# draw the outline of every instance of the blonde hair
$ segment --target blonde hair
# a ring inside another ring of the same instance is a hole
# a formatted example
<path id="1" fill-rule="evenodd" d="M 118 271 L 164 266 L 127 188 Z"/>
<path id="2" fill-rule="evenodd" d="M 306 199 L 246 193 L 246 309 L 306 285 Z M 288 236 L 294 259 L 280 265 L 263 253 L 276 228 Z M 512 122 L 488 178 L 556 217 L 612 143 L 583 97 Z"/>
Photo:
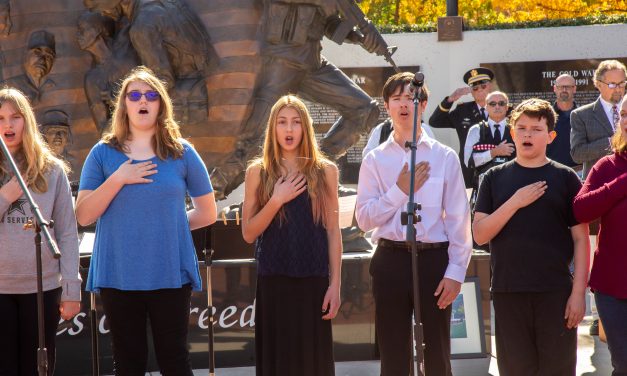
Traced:
<path id="1" fill-rule="evenodd" d="M 289 94 L 280 98 L 272 107 L 266 129 L 262 156 L 252 161 L 249 166 L 261 166 L 260 177 L 261 181 L 257 191 L 257 200 L 260 207 L 264 206 L 270 199 L 276 182 L 282 174 L 281 169 L 281 149 L 276 136 L 277 119 L 280 111 L 285 108 L 291 108 L 297 111 L 300 117 L 303 136 L 298 149 L 298 170 L 305 175 L 307 182 L 307 189 L 312 205 L 313 218 L 315 223 L 321 223 L 326 227 L 328 202 L 332 194 L 325 183 L 324 168 L 334 164 L 322 154 L 318 147 L 313 127 L 313 121 L 304 103 L 296 96 Z M 285 219 L 284 212 L 281 208 L 280 218 Z"/>
<path id="2" fill-rule="evenodd" d="M 22 133 L 22 141 L 21 146 L 13 156 L 28 187 L 33 191 L 37 193 L 45 193 L 48 189 L 48 184 L 46 176 L 52 166 L 56 165 L 63 169 L 67 174 L 70 170 L 68 164 L 64 161 L 56 157 L 49 148 L 38 128 L 33 110 L 26 96 L 20 91 L 16 89 L 6 87 L 0 90 L 0 108 L 8 103 L 12 105 L 15 111 L 19 113 L 24 119 L 24 125 Z M 0 181 L 4 181 L 11 173 L 8 166 L 5 162 L 4 154 L 0 152 Z"/>
<path id="3" fill-rule="evenodd" d="M 148 68 L 144 66 L 140 66 L 133 69 L 124 79 L 121 85 L 116 101 L 116 105 L 114 109 L 110 129 L 103 135 L 102 140 L 116 149 L 125 153 L 129 152 L 125 142 L 131 138 L 126 104 L 125 100 L 128 86 L 133 82 L 144 82 L 159 94 L 160 105 L 157 120 L 157 129 L 152 140 L 152 144 L 154 151 L 158 158 L 164 160 L 170 157 L 175 159 L 180 158 L 183 154 L 183 146 L 179 139 L 181 138 L 180 129 L 174 118 L 174 112 L 172 102 L 166 88 L 166 84 L 162 81 Z"/>
<path id="4" fill-rule="evenodd" d="M 617 126 L 614 134 L 611 139 L 611 147 L 614 152 L 618 153 L 622 153 L 627 152 L 627 138 L 625 137 L 619 120 L 619 125 Z M 623 107 L 627 101 L 627 95 L 623 97 L 620 103 L 619 109 Z"/>

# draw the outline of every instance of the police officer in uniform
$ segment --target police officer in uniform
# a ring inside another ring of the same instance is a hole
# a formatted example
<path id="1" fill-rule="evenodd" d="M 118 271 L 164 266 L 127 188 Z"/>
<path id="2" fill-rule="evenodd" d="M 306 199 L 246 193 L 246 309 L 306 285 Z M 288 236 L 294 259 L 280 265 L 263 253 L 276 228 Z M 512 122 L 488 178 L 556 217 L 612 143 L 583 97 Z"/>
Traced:
<path id="1" fill-rule="evenodd" d="M 466 186 L 469 189 L 472 185 L 472 173 L 464 163 L 465 158 L 463 147 L 465 145 L 468 132 L 471 126 L 487 119 L 486 98 L 493 88 L 492 81 L 494 78 L 494 74 L 490 69 L 478 67 L 470 70 L 464 74 L 463 79 L 468 86 L 456 89 L 453 93 L 443 99 L 429 119 L 429 124 L 435 128 L 452 128 L 456 130 L 459 140 L 460 149 L 459 156 Z M 455 102 L 460 98 L 467 94 L 471 94 L 475 101 L 459 103 L 453 110 L 452 108 Z"/>

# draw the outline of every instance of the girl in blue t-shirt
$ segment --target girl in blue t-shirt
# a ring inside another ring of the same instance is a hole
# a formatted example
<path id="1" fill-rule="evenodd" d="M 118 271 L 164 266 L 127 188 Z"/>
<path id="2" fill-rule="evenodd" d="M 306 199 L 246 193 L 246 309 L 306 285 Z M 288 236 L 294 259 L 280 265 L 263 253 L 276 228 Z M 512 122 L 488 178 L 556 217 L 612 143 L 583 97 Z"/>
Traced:
<path id="1" fill-rule="evenodd" d="M 340 269 L 342 249 L 338 209 L 338 168 L 320 153 L 314 134 L 311 118 L 303 102 L 295 96 L 288 95 L 279 99 L 272 109 L 267 126 L 262 156 L 252 162 L 246 172 L 242 230 L 244 239 L 251 243 L 256 240 L 256 254 L 258 271 L 255 320 L 256 375 L 301 375 L 322 376 L 334 374 L 333 347 L 330 320 L 336 316 L 340 305 Z"/>
<path id="2" fill-rule="evenodd" d="M 147 67 L 137 67 L 124 79 L 117 98 L 110 130 L 90 152 L 83 167 L 76 207 L 77 221 L 84 226 L 97 221 L 95 242 L 87 283 L 87 291 L 99 291 L 111 331 L 116 375 L 136 375 L 145 373 L 147 357 L 147 341 L 146 326 L 149 318 L 157 360 L 163 375 L 192 375 L 187 339 L 191 290 L 202 290 L 195 251 L 190 231 L 213 223 L 217 217 L 214 196 L 206 167 L 198 154 L 189 143 L 181 138 L 178 124 L 174 121 L 172 103 L 164 84 Z M 185 201 L 186 192 L 192 199 L 194 209 L 186 212 Z"/>

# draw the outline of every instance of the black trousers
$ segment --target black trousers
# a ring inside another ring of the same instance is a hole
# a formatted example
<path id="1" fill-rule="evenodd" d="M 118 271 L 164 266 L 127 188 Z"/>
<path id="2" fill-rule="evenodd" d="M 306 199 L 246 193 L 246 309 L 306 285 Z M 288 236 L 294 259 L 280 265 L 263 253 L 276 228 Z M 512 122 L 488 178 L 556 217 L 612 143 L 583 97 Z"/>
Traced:
<path id="1" fill-rule="evenodd" d="M 147 338 L 147 324 L 149 319 L 157 361 L 161 372 L 165 376 L 193 376 L 188 348 L 187 339 L 191 297 L 191 285 L 186 285 L 181 288 L 144 291 L 125 291 L 108 288 L 102 288 L 100 293 L 105 313 L 110 327 L 114 360 L 114 372 L 116 376 L 145 376 L 148 351 Z"/>
<path id="2" fill-rule="evenodd" d="M 2 331 L 0 335 L 0 376 L 37 376 L 38 322 L 36 293 L 32 294 L 0 294 L 0 316 L 2 320 Z M 44 292 L 44 330 L 48 361 L 48 375 L 53 375 L 55 364 L 55 338 L 60 317 L 59 306 L 62 289 L 58 288 Z"/>
<path id="3" fill-rule="evenodd" d="M 570 295 L 570 291 L 554 291 L 556 292 L 510 293 L 493 293 L 493 304 L 495 312 L 495 322 L 497 361 L 500 374 L 510 376 L 574 376 L 576 371 L 577 341 L 577 329 L 567 329 L 564 317 L 567 300 Z"/>
<path id="4" fill-rule="evenodd" d="M 373 279 L 373 293 L 375 301 L 375 323 L 381 362 L 381 376 L 405 376 L 409 374 L 413 351 L 411 340 L 413 305 L 412 270 L 411 253 L 405 250 L 378 247 L 370 263 L 370 273 Z M 420 308 L 424 332 L 425 354 L 425 375 L 451 376 L 450 355 L 450 328 L 451 306 L 441 311 L 437 306 L 438 297 L 433 296 L 448 266 L 448 256 L 447 247 L 438 249 L 422 250 L 418 252 L 419 268 Z"/>

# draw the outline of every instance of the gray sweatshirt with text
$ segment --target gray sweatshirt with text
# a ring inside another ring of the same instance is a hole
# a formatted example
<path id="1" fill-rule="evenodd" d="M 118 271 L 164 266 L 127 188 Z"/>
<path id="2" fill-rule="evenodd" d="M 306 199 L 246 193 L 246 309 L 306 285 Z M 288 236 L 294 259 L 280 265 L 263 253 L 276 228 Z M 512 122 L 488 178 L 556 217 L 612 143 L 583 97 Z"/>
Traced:
<path id="1" fill-rule="evenodd" d="M 62 301 L 80 301 L 81 291 L 81 278 L 78 270 L 79 260 L 77 226 L 68 178 L 60 166 L 54 165 L 47 173 L 48 191 L 40 194 L 30 191 L 45 220 L 54 220 L 54 226 L 50 231 L 51 235 L 57 242 L 61 255 L 59 260 L 54 259 L 42 233 L 42 254 L 43 290 L 46 291 L 62 287 Z M 25 195 L 12 203 L 0 196 L 0 294 L 24 294 L 36 292 L 36 257 L 34 241 L 34 229 L 23 230 L 23 226 L 30 219 L 35 219 Z"/>

